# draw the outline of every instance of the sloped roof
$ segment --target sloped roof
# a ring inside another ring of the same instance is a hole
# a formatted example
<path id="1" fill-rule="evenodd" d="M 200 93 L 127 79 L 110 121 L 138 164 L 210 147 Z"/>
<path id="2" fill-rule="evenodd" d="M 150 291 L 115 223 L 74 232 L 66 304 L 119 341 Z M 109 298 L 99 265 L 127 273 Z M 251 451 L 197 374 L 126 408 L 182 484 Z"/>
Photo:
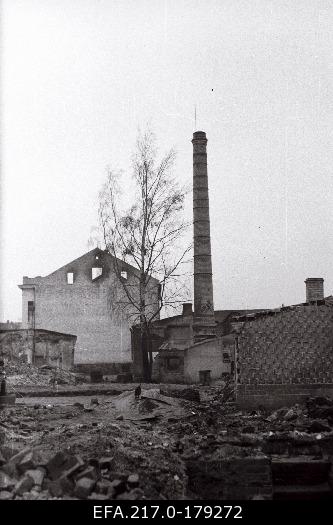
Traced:
<path id="1" fill-rule="evenodd" d="M 304 308 L 312 306 L 316 304 L 319 306 L 324 305 L 329 307 L 333 307 L 333 296 L 328 297 L 321 300 L 313 301 L 306 303 L 301 303 L 293 305 L 285 306 L 264 311 L 260 311 L 247 314 L 242 314 L 238 316 L 234 316 L 236 320 L 241 322 L 244 321 L 248 321 L 255 320 L 268 315 L 273 315 L 285 312 L 296 310 L 303 307 Z"/>
<path id="2" fill-rule="evenodd" d="M 261 312 L 269 310 L 267 309 L 235 309 L 231 310 L 215 310 L 215 319 L 217 323 L 221 323 L 225 321 L 229 316 L 235 317 L 236 316 L 242 316 L 246 315 Z"/>

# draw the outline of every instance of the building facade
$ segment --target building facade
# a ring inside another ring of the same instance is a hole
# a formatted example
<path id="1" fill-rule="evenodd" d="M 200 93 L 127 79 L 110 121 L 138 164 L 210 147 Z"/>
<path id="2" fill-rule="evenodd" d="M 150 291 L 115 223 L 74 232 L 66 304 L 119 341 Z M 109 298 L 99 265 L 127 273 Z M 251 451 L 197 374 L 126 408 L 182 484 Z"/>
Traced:
<path id="1" fill-rule="evenodd" d="M 134 323 L 133 310 L 125 301 L 123 286 L 119 281 L 114 270 L 114 261 L 113 256 L 98 248 L 91 251 L 44 277 L 23 277 L 23 284 L 18 286 L 22 291 L 22 329 L 40 329 L 77 335 L 75 350 L 75 364 L 112 363 L 123 363 L 132 361 L 130 326 Z M 122 272 L 121 277 L 132 290 L 138 289 L 138 279 L 137 270 L 128 264 L 121 263 Z M 149 300 L 150 308 L 157 308 L 159 303 L 159 282 L 155 279 L 151 279 L 150 296 Z"/>

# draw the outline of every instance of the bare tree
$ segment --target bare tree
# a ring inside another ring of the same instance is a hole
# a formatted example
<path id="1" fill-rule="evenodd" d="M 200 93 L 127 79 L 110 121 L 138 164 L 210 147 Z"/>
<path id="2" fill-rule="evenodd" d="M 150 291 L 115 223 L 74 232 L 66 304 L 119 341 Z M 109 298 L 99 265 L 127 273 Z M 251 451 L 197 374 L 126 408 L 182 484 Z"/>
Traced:
<path id="1" fill-rule="evenodd" d="M 183 278 L 183 266 L 186 262 L 186 256 L 191 248 L 190 244 L 184 245 L 183 235 L 189 224 L 183 218 L 183 212 L 186 189 L 180 186 L 172 174 L 176 154 L 172 148 L 161 159 L 157 160 L 156 140 L 150 129 L 138 134 L 136 149 L 132 159 L 134 190 L 133 202 L 124 209 L 120 209 L 120 203 L 122 198 L 121 183 L 122 174 L 109 169 L 106 181 L 99 196 L 99 221 L 105 248 L 113 257 L 115 274 L 122 287 L 122 298 L 117 300 L 127 311 L 133 322 L 139 324 L 141 337 L 140 344 L 145 372 L 145 380 L 151 380 L 152 355 L 148 348 L 150 329 L 152 321 L 158 318 L 162 309 L 178 306 L 187 294 Z M 131 274 L 131 279 L 124 277 L 124 268 L 127 263 L 137 270 Z M 158 297 L 155 296 L 158 287 Z"/>

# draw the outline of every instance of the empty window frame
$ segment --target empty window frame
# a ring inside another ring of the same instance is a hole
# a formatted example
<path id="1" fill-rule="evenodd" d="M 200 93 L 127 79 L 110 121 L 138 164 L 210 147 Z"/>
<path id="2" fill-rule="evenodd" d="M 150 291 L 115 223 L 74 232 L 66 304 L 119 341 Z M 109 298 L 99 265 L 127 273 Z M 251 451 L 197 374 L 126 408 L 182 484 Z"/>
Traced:
<path id="1" fill-rule="evenodd" d="M 32 323 L 34 318 L 34 302 L 32 301 L 28 301 L 28 323 Z"/>
<path id="2" fill-rule="evenodd" d="M 102 268 L 100 267 L 93 267 L 92 270 L 92 279 L 93 281 L 100 277 L 102 274 Z"/>
<path id="3" fill-rule="evenodd" d="M 67 272 L 67 284 L 73 284 L 74 282 L 74 273 L 72 272 Z"/>
<path id="4" fill-rule="evenodd" d="M 121 271 L 121 277 L 126 280 L 127 280 L 128 277 L 127 272 L 128 271 Z"/>
<path id="5" fill-rule="evenodd" d="M 223 362 L 230 362 L 231 358 L 230 360 L 230 354 L 226 352 L 223 352 Z"/>

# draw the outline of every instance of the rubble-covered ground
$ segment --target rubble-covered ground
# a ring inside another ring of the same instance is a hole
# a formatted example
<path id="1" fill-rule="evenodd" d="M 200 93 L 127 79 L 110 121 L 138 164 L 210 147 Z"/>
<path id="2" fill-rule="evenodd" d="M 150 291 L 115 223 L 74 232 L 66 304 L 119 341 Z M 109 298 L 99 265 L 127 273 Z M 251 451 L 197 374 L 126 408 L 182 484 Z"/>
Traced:
<path id="1" fill-rule="evenodd" d="M 16 387 L 27 386 L 49 386 L 55 379 L 59 385 L 74 385 L 80 383 L 85 382 L 85 377 L 81 374 L 77 374 L 58 368 L 56 368 L 46 365 L 39 368 L 18 359 L 9 361 L 6 365 L 7 383 L 11 390 L 15 393 Z"/>
<path id="2" fill-rule="evenodd" d="M 0 409 L 0 499 L 153 499 L 173 499 L 200 498 L 200 494 L 191 492 L 188 486 L 186 463 L 187 459 L 258 456 L 262 454 L 291 455 L 296 446 L 300 454 L 309 454 L 317 458 L 323 455 L 321 444 L 333 440 L 333 401 L 320 397 L 303 405 L 271 411 L 239 411 L 231 399 L 231 392 L 228 385 L 181 389 L 168 392 L 168 388 L 152 385 L 142 389 L 141 400 L 136 400 L 134 394 L 135 385 L 128 385 L 128 389 L 117 396 L 54 397 L 47 399 L 19 398 L 15 406 Z M 182 391 L 187 399 L 180 397 Z"/>

